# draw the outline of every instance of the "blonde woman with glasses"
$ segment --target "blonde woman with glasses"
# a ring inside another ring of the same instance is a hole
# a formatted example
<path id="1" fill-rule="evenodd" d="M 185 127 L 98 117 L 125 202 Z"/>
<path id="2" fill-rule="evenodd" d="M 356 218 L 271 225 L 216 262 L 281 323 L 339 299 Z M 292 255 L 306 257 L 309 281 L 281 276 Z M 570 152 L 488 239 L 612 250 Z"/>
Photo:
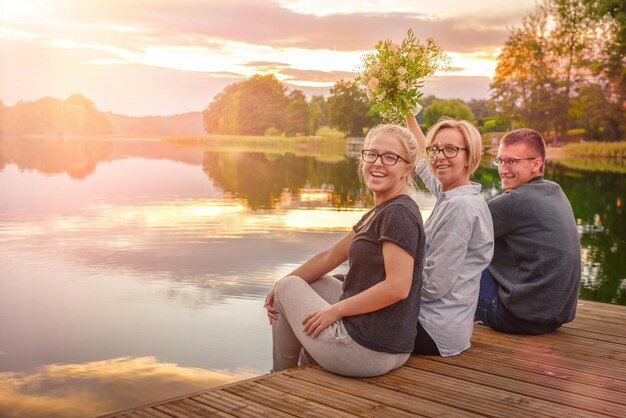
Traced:
<path id="1" fill-rule="evenodd" d="M 417 335 L 413 354 L 449 356 L 456 355 L 470 347 L 470 339 L 472 334 L 482 272 L 488 265 L 493 255 L 494 237 L 492 221 L 488 207 L 481 193 L 481 185 L 470 181 L 470 177 L 479 164 L 482 151 L 481 137 L 477 129 L 468 121 L 445 118 L 440 119 L 425 136 L 411 113 L 406 119 L 409 128 L 417 139 L 420 154 L 425 156 L 416 166 L 416 172 L 437 200 L 430 216 L 425 223 L 426 243 L 420 313 L 417 323 Z"/>
<path id="2" fill-rule="evenodd" d="M 419 311 L 425 237 L 422 220 L 417 204 L 407 194 L 414 185 L 412 175 L 418 156 L 418 146 L 415 138 L 407 128 L 393 125 L 381 125 L 369 131 L 365 139 L 358 171 L 359 176 L 373 195 L 375 207 L 365 214 L 343 238 L 329 248 L 315 255 L 287 276 L 278 281 L 266 297 L 265 305 L 272 330 L 273 344 L 273 372 L 297 366 L 300 353 L 305 350 L 305 358 L 316 362 L 328 371 L 346 376 L 365 377 L 381 375 L 404 364 L 412 352 L 416 334 L 415 319 Z M 327 274 L 347 260 L 350 266 L 343 283 Z"/>

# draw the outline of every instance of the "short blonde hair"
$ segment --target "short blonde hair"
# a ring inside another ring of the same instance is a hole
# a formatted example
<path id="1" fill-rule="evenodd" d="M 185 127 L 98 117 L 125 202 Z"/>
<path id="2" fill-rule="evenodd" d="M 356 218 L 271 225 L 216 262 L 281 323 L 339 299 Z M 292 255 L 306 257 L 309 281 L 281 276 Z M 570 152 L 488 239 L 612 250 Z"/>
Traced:
<path id="1" fill-rule="evenodd" d="M 390 124 L 381 124 L 369 130 L 363 143 L 362 149 L 368 149 L 375 136 L 381 133 L 386 133 L 395 135 L 400 139 L 406 154 L 401 156 L 409 161 L 413 166 L 414 169 L 418 160 L 418 145 L 415 137 L 410 130 L 402 126 Z M 412 174 L 413 169 L 407 178 L 407 189 L 412 190 L 417 190 L 417 184 Z M 359 158 L 358 163 L 358 175 L 363 185 L 365 184 L 362 171 L 364 164 L 362 158 Z"/>
<path id="2" fill-rule="evenodd" d="M 443 116 L 439 119 L 437 123 L 430 128 L 426 137 L 427 146 L 432 145 L 436 135 L 440 130 L 448 128 L 456 129 L 461 133 L 464 138 L 466 143 L 468 159 L 468 172 L 470 176 L 479 166 L 482 154 L 482 138 L 477 128 L 472 123 L 464 120 L 455 119 Z M 429 168 L 432 169 L 429 164 Z"/>

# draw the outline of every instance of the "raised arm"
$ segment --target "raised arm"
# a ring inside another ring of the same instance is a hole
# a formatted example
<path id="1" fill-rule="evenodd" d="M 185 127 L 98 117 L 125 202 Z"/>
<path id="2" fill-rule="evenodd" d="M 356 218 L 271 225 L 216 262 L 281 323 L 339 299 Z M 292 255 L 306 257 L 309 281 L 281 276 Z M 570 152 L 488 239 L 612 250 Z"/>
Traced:
<path id="1" fill-rule="evenodd" d="M 405 117 L 409 130 L 413 133 L 417 140 L 418 146 L 418 155 L 423 155 L 427 144 L 427 140 L 415 118 L 413 114 L 409 112 Z"/>

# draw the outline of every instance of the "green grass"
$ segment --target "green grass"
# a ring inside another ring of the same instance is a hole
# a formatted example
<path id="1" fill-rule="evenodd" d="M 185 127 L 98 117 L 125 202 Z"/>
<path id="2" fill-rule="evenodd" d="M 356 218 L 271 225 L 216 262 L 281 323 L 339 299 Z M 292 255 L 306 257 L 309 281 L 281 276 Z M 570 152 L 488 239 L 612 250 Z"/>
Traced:
<path id="1" fill-rule="evenodd" d="M 166 143 L 178 146 L 198 149 L 247 152 L 262 152 L 272 154 L 282 154 L 289 153 L 301 156 L 313 156 L 321 160 L 330 161 L 336 161 L 344 158 L 346 151 L 346 138 L 335 131 L 325 129 L 317 132 L 324 135 L 291 137 L 281 136 L 224 135 L 178 136 L 174 136 L 162 139 Z"/>
<path id="2" fill-rule="evenodd" d="M 626 141 L 621 141 L 619 142 L 594 142 L 574 143 L 568 144 L 563 147 L 563 151 L 570 155 L 580 157 L 592 157 L 615 158 L 622 159 L 626 158 Z"/>

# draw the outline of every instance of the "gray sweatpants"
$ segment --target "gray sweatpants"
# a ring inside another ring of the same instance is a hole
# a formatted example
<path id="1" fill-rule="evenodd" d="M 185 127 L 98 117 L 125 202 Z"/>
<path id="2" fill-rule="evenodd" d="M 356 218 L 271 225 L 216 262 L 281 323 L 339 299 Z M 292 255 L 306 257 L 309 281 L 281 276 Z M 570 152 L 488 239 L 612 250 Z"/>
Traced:
<path id="1" fill-rule="evenodd" d="M 273 371 L 278 371 L 297 366 L 300 352 L 302 348 L 324 369 L 337 374 L 355 377 L 370 377 L 384 374 L 403 365 L 409 357 L 410 353 L 395 354 L 375 351 L 364 347 L 356 342 L 350 337 L 341 320 L 334 323 L 325 329 L 315 338 L 306 335 L 302 323 L 306 315 L 338 301 L 342 291 L 342 282 L 327 275 L 309 284 L 298 276 L 288 276 L 278 281 L 275 287 L 274 306 L 279 312 L 278 317 L 272 324 L 273 348 Z"/>

